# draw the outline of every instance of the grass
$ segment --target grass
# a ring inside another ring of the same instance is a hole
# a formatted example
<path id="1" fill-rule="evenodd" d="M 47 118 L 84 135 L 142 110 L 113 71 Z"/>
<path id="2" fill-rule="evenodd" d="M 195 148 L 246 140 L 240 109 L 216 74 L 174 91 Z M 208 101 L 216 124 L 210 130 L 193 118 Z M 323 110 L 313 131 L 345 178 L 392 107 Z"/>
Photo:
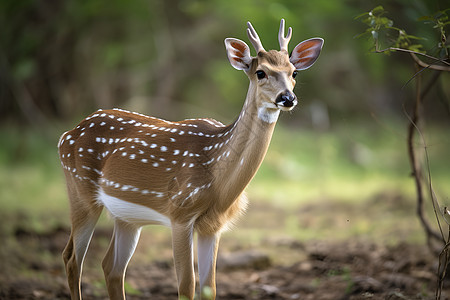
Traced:
<path id="1" fill-rule="evenodd" d="M 65 190 L 62 173 L 59 168 L 56 146 L 58 136 L 49 138 L 41 133 L 31 129 L 21 130 L 14 128 L 1 128 L 0 137 L 5 142 L 0 149 L 0 204 L 2 217 L 8 221 L 3 223 L 2 230 L 12 230 L 16 227 L 22 227 L 31 228 L 36 231 L 47 231 L 57 225 L 66 223 L 68 219 L 68 206 L 64 196 Z"/>
<path id="2" fill-rule="evenodd" d="M 393 122 L 381 126 L 354 124 L 344 124 L 328 132 L 298 131 L 278 127 L 276 131 L 268 154 L 260 170 L 248 189 L 249 197 L 256 200 L 250 202 L 262 201 L 283 210 L 280 214 L 283 225 L 273 228 L 272 232 L 262 232 L 261 236 L 286 234 L 298 240 L 319 239 L 337 239 L 362 238 L 392 244 L 402 241 L 424 243 L 424 235 L 415 213 L 415 189 L 410 171 L 406 149 L 405 125 Z M 426 134 L 434 187 L 440 196 L 441 204 L 448 205 L 450 192 L 449 178 L 450 158 L 447 154 L 450 142 L 446 128 L 431 127 Z M 431 209 L 431 204 L 426 202 L 431 223 L 436 224 Z M 422 141 L 416 140 L 416 146 L 419 151 L 423 148 Z"/>
<path id="3" fill-rule="evenodd" d="M 251 206 L 250 211 L 240 223 L 239 230 L 233 231 L 233 238 L 237 238 L 245 243 L 259 243 L 271 233 L 297 239 L 340 238 L 362 237 L 393 242 L 397 239 L 407 239 L 419 242 L 424 240 L 414 213 L 414 186 L 410 177 L 405 143 L 404 126 L 393 122 L 386 126 L 362 126 L 358 124 L 348 124 L 340 125 L 327 132 L 317 132 L 308 130 L 277 127 L 269 151 L 261 168 L 248 189 Z M 0 131 L 0 140 L 5 141 L 0 148 L 0 213 L 2 220 L 1 232 L 10 233 L 18 227 L 31 229 L 38 232 L 44 232 L 57 226 L 68 226 L 68 207 L 63 176 L 57 156 L 56 145 L 62 129 L 58 128 L 47 129 L 43 132 L 28 128 L 2 127 Z M 448 154 L 449 137 L 445 128 L 432 128 L 429 133 L 429 149 L 433 179 L 437 191 L 444 196 L 442 201 L 448 201 L 450 193 L 449 178 L 450 158 Z M 269 223 L 266 229 L 261 223 Z M 277 219 L 268 222 L 267 218 Z"/>
<path id="4" fill-rule="evenodd" d="M 382 186 L 391 185 L 391 187 L 399 186 L 403 188 L 409 169 L 407 159 L 403 150 L 405 146 L 399 140 L 387 135 L 377 134 L 371 136 L 371 132 L 353 128 L 340 128 L 331 132 L 325 133 L 307 131 L 301 132 L 282 130 L 275 132 L 270 151 L 252 186 L 250 191 L 257 193 L 260 188 L 254 188 L 260 181 L 265 186 L 269 185 L 274 194 L 263 191 L 270 198 L 277 197 L 276 192 L 282 193 L 289 203 L 298 203 L 314 197 L 321 197 L 344 198 L 355 200 L 367 197 Z"/>

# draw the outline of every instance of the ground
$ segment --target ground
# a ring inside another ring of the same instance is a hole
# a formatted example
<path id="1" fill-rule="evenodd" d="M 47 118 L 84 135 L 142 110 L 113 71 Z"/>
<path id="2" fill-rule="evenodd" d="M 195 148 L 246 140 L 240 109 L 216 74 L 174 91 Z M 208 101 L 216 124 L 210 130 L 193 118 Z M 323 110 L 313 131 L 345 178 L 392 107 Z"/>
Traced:
<path id="1" fill-rule="evenodd" d="M 233 233 L 227 233 L 221 246 L 219 258 L 217 279 L 218 299 L 434 299 L 436 280 L 437 261 L 425 245 L 404 242 L 389 246 L 358 238 L 334 241 L 311 239 L 306 242 L 270 234 L 252 245 L 234 242 Z M 13 238 L 4 239 L 1 255 L 0 282 L 0 299 L 68 299 L 69 295 L 60 254 L 69 236 L 69 227 L 59 226 L 48 232 L 40 233 L 19 227 L 15 229 Z M 176 282 L 170 250 L 170 231 L 145 229 L 139 247 L 129 266 L 126 279 L 127 299 L 176 299 Z M 107 299 L 100 262 L 108 244 L 111 228 L 102 224 L 96 232 L 86 260 L 83 279 L 83 299 Z M 450 286 L 447 282 L 441 299 L 450 299 Z M 254 208 L 254 215 L 268 208 L 264 206 Z"/>

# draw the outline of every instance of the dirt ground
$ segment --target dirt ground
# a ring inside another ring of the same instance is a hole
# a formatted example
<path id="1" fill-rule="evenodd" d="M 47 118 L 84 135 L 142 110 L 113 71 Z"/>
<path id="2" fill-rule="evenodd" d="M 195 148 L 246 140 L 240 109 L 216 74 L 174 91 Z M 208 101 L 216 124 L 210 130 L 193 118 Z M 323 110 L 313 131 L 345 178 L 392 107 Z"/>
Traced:
<path id="1" fill-rule="evenodd" d="M 275 240 L 269 239 L 256 249 L 221 249 L 218 265 L 217 285 L 218 299 L 434 299 L 434 292 L 436 285 L 436 261 L 426 247 L 408 244 L 402 244 L 392 247 L 382 246 L 359 241 L 332 242 L 312 241 L 305 243 L 289 239 Z M 69 228 L 58 228 L 49 233 L 39 234 L 21 229 L 16 229 L 14 239 L 6 239 L 0 247 L 0 299 L 68 299 L 69 295 L 60 253 L 64 246 L 69 234 Z M 138 249 L 138 253 L 131 262 L 127 274 L 127 299 L 176 299 L 176 281 L 168 245 L 163 245 L 165 250 L 162 250 L 157 260 L 146 261 L 146 246 Z M 107 230 L 98 230 L 95 235 L 93 244 L 86 260 L 83 278 L 83 299 L 107 299 L 100 263 L 111 233 Z M 274 251 L 284 256 L 297 258 L 285 264 L 276 264 L 266 250 Z M 441 299 L 450 299 L 450 284 L 447 282 Z M 8 253 L 8 249 L 18 249 L 13 253 Z"/>

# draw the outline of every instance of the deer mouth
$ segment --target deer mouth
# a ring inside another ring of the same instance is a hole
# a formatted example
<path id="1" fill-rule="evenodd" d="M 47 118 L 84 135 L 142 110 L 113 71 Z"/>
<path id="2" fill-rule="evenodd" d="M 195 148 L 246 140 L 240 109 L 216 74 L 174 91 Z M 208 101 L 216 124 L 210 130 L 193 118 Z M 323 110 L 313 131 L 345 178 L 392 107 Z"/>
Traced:
<path id="1" fill-rule="evenodd" d="M 275 101 L 275 105 L 280 109 L 284 111 L 289 111 L 293 109 L 297 104 L 297 97 L 293 93 L 289 91 L 286 91 L 280 94 L 279 94 Z"/>
<path id="2" fill-rule="evenodd" d="M 291 111 L 298 103 L 297 99 L 295 99 L 291 101 L 289 100 L 287 100 L 279 102 L 274 102 L 275 106 L 279 109 L 283 111 Z"/>

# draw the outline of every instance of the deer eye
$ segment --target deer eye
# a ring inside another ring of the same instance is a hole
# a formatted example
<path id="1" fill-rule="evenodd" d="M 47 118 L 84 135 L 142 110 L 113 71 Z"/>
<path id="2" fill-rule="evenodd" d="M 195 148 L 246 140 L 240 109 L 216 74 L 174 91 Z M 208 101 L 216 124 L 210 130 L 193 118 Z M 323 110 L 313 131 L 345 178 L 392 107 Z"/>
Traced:
<path id="1" fill-rule="evenodd" d="M 256 72 L 257 78 L 260 80 L 265 78 L 266 77 L 266 73 L 264 71 L 260 70 L 259 70 L 257 71 Z"/>
<path id="2" fill-rule="evenodd" d="M 293 79 L 294 78 L 297 76 L 298 72 L 296 71 L 294 71 L 292 75 Z"/>

